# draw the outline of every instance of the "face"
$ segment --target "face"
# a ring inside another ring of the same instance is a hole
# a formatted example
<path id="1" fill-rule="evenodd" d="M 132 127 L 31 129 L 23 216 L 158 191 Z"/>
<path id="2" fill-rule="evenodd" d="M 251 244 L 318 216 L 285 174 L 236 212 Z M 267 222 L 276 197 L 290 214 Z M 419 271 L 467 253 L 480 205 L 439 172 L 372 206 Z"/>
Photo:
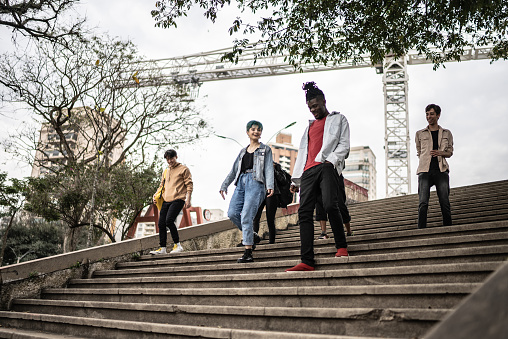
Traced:
<path id="1" fill-rule="evenodd" d="M 172 167 L 176 164 L 177 160 L 177 156 L 174 157 L 166 159 L 169 166 Z"/>
<path id="2" fill-rule="evenodd" d="M 426 118 L 430 126 L 431 125 L 437 125 L 438 120 L 440 116 L 441 115 L 436 114 L 436 113 L 434 109 L 435 108 L 431 108 L 430 110 L 426 112 Z"/>
<path id="3" fill-rule="evenodd" d="M 322 99 L 324 98 L 316 97 L 318 98 L 314 98 L 307 102 L 308 107 L 311 113 L 314 115 L 315 119 L 321 119 L 325 117 L 327 112 L 325 104 L 326 104 L 326 100 Z"/>
<path id="4" fill-rule="evenodd" d="M 260 126 L 254 125 L 247 131 L 247 134 L 251 140 L 258 141 L 260 138 L 263 130 L 258 127 Z"/>

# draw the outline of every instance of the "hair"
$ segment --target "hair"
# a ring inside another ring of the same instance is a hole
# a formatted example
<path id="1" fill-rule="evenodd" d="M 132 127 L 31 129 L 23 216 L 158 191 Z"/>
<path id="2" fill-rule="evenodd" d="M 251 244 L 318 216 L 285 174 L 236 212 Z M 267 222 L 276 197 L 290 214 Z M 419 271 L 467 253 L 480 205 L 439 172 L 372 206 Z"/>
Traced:
<path id="1" fill-rule="evenodd" d="M 166 150 L 164 154 L 164 158 L 167 159 L 173 158 L 177 156 L 177 152 L 173 149 L 168 149 L 170 150 Z"/>
<path id="2" fill-rule="evenodd" d="M 325 96 L 323 92 L 319 89 L 315 83 L 316 82 L 310 81 L 312 82 L 308 82 L 304 83 L 302 88 L 305 92 L 306 96 L 306 100 L 307 102 L 315 98 L 320 98 L 325 99 Z"/>
<path id="3" fill-rule="evenodd" d="M 426 112 L 427 112 L 431 109 L 435 109 L 434 110 L 438 116 L 439 115 L 441 114 L 441 110 L 440 106 L 439 106 L 435 104 L 430 104 L 426 106 L 425 111 Z"/>
<path id="4" fill-rule="evenodd" d="M 260 122 L 255 120 L 252 120 L 248 122 L 246 126 L 246 130 L 248 131 L 252 126 L 258 126 L 260 130 L 263 130 L 263 126 Z"/>

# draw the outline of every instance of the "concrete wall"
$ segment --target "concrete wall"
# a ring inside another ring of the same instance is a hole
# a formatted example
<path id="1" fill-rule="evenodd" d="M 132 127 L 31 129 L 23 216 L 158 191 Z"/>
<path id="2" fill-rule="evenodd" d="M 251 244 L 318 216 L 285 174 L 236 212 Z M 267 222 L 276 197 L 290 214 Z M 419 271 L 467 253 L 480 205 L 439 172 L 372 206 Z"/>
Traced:
<path id="1" fill-rule="evenodd" d="M 56 287 L 64 287 L 70 279 L 81 278 L 90 278 L 93 272 L 97 270 L 103 270 L 114 269 L 118 262 L 134 261 L 150 250 L 159 246 L 158 234 L 137 239 L 133 239 L 40 259 L 30 261 L 18 264 L 0 267 L 0 309 L 9 309 L 11 301 L 16 298 L 37 298 L 43 288 Z M 235 247 L 242 237 L 241 233 L 232 223 L 229 219 L 188 227 L 179 230 L 180 239 L 183 247 L 188 251 Z M 285 209 L 279 209 L 276 216 L 276 224 L 279 229 L 287 228 L 287 224 L 296 224 L 298 204 L 294 204 Z M 260 224 L 260 234 L 268 232 L 264 214 Z"/>

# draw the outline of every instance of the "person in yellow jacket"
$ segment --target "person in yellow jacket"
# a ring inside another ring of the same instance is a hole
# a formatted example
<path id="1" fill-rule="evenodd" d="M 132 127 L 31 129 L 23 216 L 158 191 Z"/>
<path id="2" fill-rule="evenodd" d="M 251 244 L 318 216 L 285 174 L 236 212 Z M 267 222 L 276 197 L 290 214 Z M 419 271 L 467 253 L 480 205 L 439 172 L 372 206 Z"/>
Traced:
<path id="1" fill-rule="evenodd" d="M 191 174 L 189 169 L 182 164 L 177 162 L 177 152 L 172 149 L 165 151 L 164 156 L 169 166 L 163 173 L 159 188 L 152 198 L 156 204 L 162 200 L 162 204 L 157 204 L 160 211 L 158 226 L 159 232 L 160 248 L 149 253 L 155 255 L 167 253 L 166 247 L 167 237 L 167 227 L 170 230 L 174 246 L 171 253 L 177 253 L 184 250 L 180 243 L 178 231 L 175 222 L 183 207 L 187 208 L 191 207 L 191 197 L 193 189 L 193 183 Z"/>

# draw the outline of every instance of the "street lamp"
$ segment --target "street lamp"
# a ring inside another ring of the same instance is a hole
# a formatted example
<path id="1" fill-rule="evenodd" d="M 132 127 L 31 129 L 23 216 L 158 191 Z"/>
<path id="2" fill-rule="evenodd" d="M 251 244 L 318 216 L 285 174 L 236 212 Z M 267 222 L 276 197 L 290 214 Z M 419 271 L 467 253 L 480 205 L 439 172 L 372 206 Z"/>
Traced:
<path id="1" fill-rule="evenodd" d="M 225 139 L 231 140 L 235 142 L 243 148 L 244 146 L 242 145 L 236 140 L 232 138 L 220 135 L 214 134 L 216 136 L 220 138 Z"/>
<path id="2" fill-rule="evenodd" d="M 282 131 L 290 127 L 291 127 L 297 123 L 296 121 L 294 122 L 293 122 L 283 128 L 279 130 L 274 134 L 270 137 L 266 143 L 268 144 L 272 138 Z"/>

